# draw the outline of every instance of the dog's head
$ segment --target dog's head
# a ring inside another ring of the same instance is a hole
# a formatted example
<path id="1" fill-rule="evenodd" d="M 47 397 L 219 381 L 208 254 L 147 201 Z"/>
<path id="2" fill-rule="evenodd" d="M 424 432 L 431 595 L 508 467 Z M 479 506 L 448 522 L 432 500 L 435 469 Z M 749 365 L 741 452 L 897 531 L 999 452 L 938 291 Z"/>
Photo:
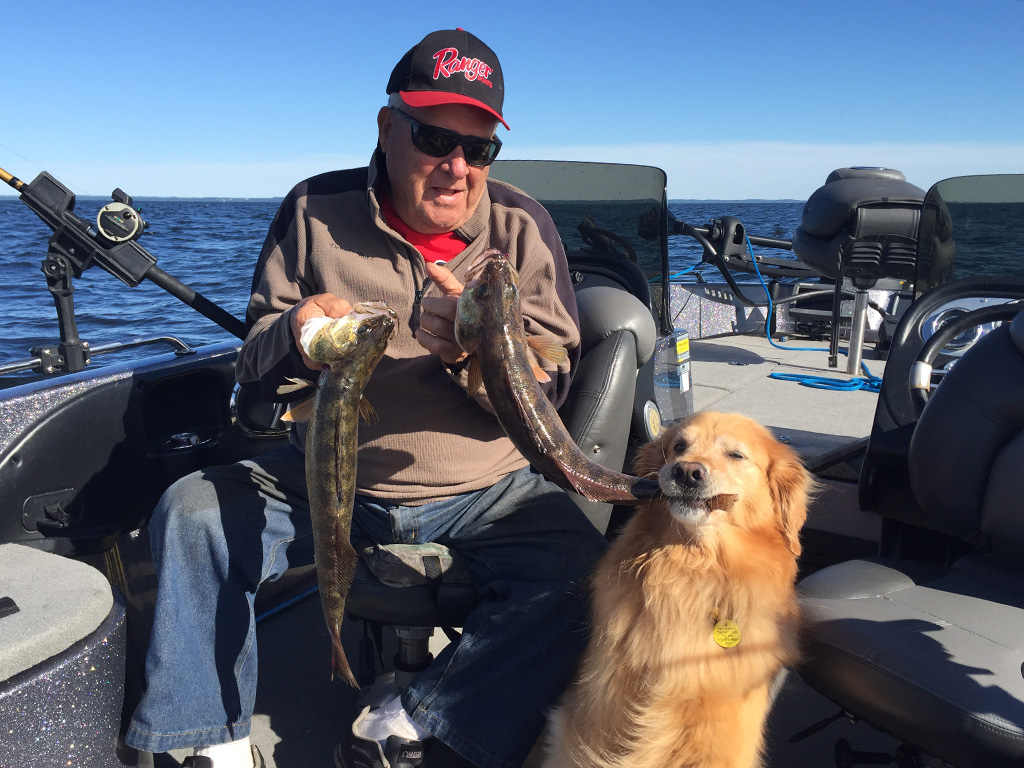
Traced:
<path id="1" fill-rule="evenodd" d="M 789 549 L 795 556 L 800 554 L 799 531 L 806 519 L 806 508 L 811 479 L 795 451 L 779 442 L 763 427 L 743 415 L 702 412 L 667 430 L 660 438 L 642 448 L 635 465 L 636 474 L 658 480 L 670 514 L 691 532 L 699 533 L 702 526 L 727 519 L 730 523 L 746 529 L 774 527 L 780 530 Z"/>

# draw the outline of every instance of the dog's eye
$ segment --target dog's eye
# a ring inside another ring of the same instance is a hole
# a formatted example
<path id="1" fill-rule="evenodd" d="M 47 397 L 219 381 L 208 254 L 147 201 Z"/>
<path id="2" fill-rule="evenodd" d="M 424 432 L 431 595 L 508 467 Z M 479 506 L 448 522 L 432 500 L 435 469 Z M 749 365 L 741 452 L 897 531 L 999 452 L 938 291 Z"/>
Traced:
<path id="1" fill-rule="evenodd" d="M 685 442 L 681 441 L 677 441 L 672 448 L 673 452 L 678 455 L 682 455 L 686 450 L 686 446 Z"/>
<path id="2" fill-rule="evenodd" d="M 727 454 L 728 458 L 736 460 L 742 460 L 746 458 L 745 455 L 738 451 L 731 451 Z"/>

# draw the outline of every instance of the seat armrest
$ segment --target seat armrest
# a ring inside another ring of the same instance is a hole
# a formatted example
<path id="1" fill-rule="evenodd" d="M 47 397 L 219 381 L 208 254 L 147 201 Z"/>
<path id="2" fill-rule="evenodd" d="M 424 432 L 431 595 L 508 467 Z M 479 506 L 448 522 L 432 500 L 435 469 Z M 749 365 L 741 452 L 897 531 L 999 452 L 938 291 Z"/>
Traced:
<path id="1" fill-rule="evenodd" d="M 634 336 L 636 349 L 637 367 L 641 367 L 654 353 L 657 331 L 651 312 L 642 302 L 630 293 L 607 286 L 594 286 L 576 291 L 576 298 L 582 337 L 581 341 L 584 354 L 604 339 L 621 330 L 627 330 Z"/>

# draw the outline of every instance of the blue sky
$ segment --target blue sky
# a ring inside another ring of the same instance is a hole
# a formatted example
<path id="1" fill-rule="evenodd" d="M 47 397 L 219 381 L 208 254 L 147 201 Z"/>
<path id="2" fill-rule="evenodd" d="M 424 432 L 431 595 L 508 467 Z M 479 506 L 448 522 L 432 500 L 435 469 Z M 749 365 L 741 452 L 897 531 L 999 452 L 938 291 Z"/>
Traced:
<path id="1" fill-rule="evenodd" d="M 344 2 L 285 0 L 140 2 L 125 4 L 7 0 L 0 5 L 6 52 L 0 74 L 0 167 L 28 181 L 43 167 L 81 194 L 107 195 L 117 185 L 135 196 L 282 196 L 297 180 L 324 170 L 365 164 L 375 141 L 375 119 L 390 71 L 400 56 L 429 30 L 462 26 L 485 40 L 501 57 L 506 83 L 504 157 L 578 159 L 652 164 L 666 168 L 671 198 L 807 198 L 834 167 L 877 164 L 898 168 L 922 188 L 950 175 L 1024 171 L 1024 0 L 892 0 L 764 2 L 571 2 L 523 0 L 508 3 Z"/>

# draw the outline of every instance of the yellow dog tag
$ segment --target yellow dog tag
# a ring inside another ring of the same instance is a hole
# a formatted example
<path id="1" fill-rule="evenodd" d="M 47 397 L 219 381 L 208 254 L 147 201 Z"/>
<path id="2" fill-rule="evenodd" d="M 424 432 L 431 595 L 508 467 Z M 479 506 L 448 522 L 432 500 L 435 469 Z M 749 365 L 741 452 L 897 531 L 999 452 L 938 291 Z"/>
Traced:
<path id="1" fill-rule="evenodd" d="M 725 619 L 717 622 L 714 627 L 713 632 L 713 636 L 716 643 L 724 648 L 731 648 L 737 645 L 740 641 L 740 630 L 737 623 L 729 619 Z"/>

